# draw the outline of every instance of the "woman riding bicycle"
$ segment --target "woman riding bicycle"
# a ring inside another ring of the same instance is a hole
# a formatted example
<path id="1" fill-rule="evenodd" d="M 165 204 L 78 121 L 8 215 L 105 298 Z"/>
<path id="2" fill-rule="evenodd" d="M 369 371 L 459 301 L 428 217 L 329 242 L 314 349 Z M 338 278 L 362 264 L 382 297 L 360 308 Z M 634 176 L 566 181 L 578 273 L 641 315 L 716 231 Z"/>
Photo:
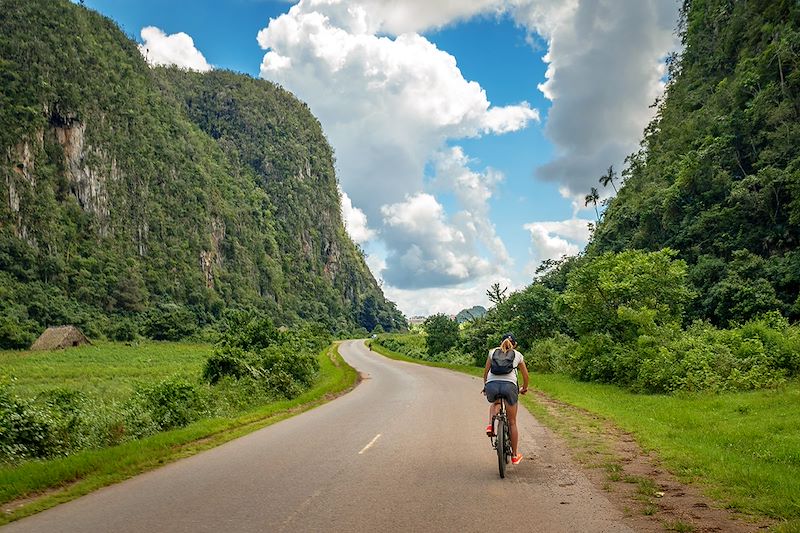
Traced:
<path id="1" fill-rule="evenodd" d="M 505 397 L 511 437 L 512 457 L 512 464 L 517 465 L 522 459 L 522 455 L 518 453 L 518 431 L 516 421 L 518 406 L 518 393 L 525 394 L 528 388 L 529 376 L 522 354 L 515 350 L 517 343 L 513 334 L 508 333 L 503 336 L 501 345 L 489 352 L 484 371 L 484 392 L 489 402 L 491 402 L 489 420 L 489 424 L 486 429 L 487 434 L 493 435 L 494 431 L 492 423 L 494 416 L 500 411 L 500 399 Z M 521 371 L 523 378 L 523 388 L 518 388 L 516 369 Z"/>

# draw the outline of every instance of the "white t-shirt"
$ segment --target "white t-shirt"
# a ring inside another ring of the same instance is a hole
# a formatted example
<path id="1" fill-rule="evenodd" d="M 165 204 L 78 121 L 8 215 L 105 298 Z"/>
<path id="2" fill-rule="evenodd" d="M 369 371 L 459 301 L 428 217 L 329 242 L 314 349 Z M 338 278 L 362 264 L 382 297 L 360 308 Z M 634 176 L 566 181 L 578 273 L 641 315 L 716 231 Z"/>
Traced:
<path id="1" fill-rule="evenodd" d="M 507 374 L 500 375 L 496 375 L 489 371 L 486 381 L 508 381 L 517 384 L 517 372 L 516 370 L 518 366 L 524 359 L 522 354 L 518 351 L 514 350 L 513 371 Z M 487 361 L 491 360 L 492 355 L 497 348 L 490 350 L 488 354 Z"/>

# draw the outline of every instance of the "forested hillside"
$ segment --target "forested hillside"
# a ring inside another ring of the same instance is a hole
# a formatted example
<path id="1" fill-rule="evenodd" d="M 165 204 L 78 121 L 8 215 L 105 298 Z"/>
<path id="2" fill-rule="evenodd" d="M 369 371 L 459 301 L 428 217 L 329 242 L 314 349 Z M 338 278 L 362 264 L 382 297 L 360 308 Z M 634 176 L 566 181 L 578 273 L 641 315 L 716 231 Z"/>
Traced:
<path id="1" fill-rule="evenodd" d="M 487 347 L 497 346 L 504 331 L 514 331 L 531 370 L 568 374 L 581 380 L 614 383 L 640 392 L 723 391 L 776 387 L 800 375 L 800 248 L 800 4 L 793 0 L 686 0 L 677 26 L 684 45 L 682 53 L 670 59 L 668 87 L 637 153 L 630 156 L 618 196 L 612 199 L 595 229 L 591 243 L 581 255 L 543 263 L 533 284 L 506 297 L 496 284 L 487 292 L 495 305 L 484 317 L 468 323 L 444 344 L 426 343 L 426 354 L 417 340 L 388 337 L 390 346 L 415 356 L 461 363 L 466 355 L 483 366 Z M 599 181 L 609 184 L 614 175 L 610 170 Z"/>
<path id="2" fill-rule="evenodd" d="M 136 47 L 110 20 L 65 0 L 0 1 L 0 139 L 3 161 L 0 179 L 0 347 L 23 347 L 48 324 L 75 323 L 91 334 L 127 338 L 139 333 L 156 338 L 177 338 L 216 321 L 227 307 L 259 308 L 278 322 L 319 321 L 335 332 L 357 327 L 395 329 L 405 326 L 403 316 L 384 297 L 342 224 L 331 150 L 318 123 L 306 106 L 282 89 L 266 82 L 222 71 L 204 75 L 148 67 Z"/>
<path id="3" fill-rule="evenodd" d="M 618 196 L 610 202 L 588 251 L 589 255 L 629 249 L 657 250 L 667 246 L 678 251 L 678 257 L 687 262 L 689 280 L 698 293 L 688 309 L 690 318 L 707 318 L 719 325 L 745 320 L 765 311 L 778 310 L 793 319 L 800 318 L 800 250 L 800 22 L 800 4 L 793 0 L 693 0 L 684 2 L 680 27 L 684 51 L 670 63 L 669 85 L 656 117 L 646 130 L 640 151 L 632 155 Z"/>

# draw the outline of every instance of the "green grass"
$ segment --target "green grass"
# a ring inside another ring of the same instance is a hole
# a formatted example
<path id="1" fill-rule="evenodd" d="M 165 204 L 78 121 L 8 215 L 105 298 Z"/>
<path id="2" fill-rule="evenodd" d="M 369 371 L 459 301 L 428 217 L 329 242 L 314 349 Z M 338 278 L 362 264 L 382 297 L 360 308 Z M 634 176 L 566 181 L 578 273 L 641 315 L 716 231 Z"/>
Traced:
<path id="1" fill-rule="evenodd" d="M 483 372 L 483 368 L 470 365 L 463 365 L 441 362 L 434 362 L 412 357 L 390 350 L 374 341 L 370 341 L 366 344 L 371 350 L 391 359 L 410 362 L 427 366 L 445 368 L 477 376 L 482 376 Z"/>
<path id="2" fill-rule="evenodd" d="M 218 445 L 317 406 L 352 387 L 357 381 L 357 372 L 343 361 L 335 344 L 319 354 L 320 374 L 313 388 L 294 399 L 270 403 L 236 417 L 200 420 L 186 427 L 110 448 L 83 451 L 67 457 L 52 460 L 28 462 L 16 467 L 0 467 L 0 502 L 6 510 L 0 514 L 0 525 L 35 513 L 158 466 Z"/>
<path id="3" fill-rule="evenodd" d="M 633 434 L 640 445 L 658 456 L 667 468 L 685 482 L 698 483 L 709 495 L 731 509 L 787 521 L 777 526 L 777 531 L 800 531 L 800 382 L 794 381 L 778 389 L 723 394 L 657 395 L 634 394 L 615 386 L 580 382 L 566 376 L 550 374 L 531 374 L 531 386 L 551 397 L 594 413 Z M 569 442 L 569 420 L 561 420 L 551 414 L 529 394 L 521 400 L 544 424 L 563 430 Z M 481 368 L 427 362 L 390 352 L 374 343 L 372 349 L 391 358 L 467 372 L 473 375 L 481 375 Z M 644 497 L 654 490 L 646 481 L 630 479 L 639 485 L 639 493 Z M 608 468 L 610 478 L 622 478 L 612 463 Z M 675 523 L 673 530 L 683 530 L 683 524 Z"/>
<path id="4" fill-rule="evenodd" d="M 734 509 L 781 519 L 800 519 L 800 389 L 800 383 L 793 382 L 780 389 L 740 393 L 669 396 L 633 394 L 614 386 L 578 382 L 563 375 L 532 375 L 531 384 L 552 397 L 608 418 L 620 427 L 632 433 L 643 448 L 655 451 L 669 469 L 685 481 L 700 482 L 707 487 L 710 495 Z"/>
<path id="5" fill-rule="evenodd" d="M 0 351 L 0 375 L 13 380 L 15 392 L 21 396 L 33 397 L 40 392 L 57 387 L 81 391 L 87 395 L 110 399 L 123 399 L 129 396 L 137 382 L 151 382 L 178 374 L 194 381 L 199 379 L 205 361 L 211 353 L 213 347 L 208 344 L 199 344 L 149 341 L 133 345 L 105 342 L 98 342 L 94 345 L 56 351 L 36 352 Z"/>

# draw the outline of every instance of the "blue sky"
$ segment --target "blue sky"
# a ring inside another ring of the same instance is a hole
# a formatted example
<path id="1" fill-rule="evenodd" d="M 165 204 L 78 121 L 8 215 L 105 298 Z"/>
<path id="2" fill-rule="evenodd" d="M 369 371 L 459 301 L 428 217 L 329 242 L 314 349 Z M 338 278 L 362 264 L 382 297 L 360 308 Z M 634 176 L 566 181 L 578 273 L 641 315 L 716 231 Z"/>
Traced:
<path id="1" fill-rule="evenodd" d="M 260 0 L 86 0 L 85 5 L 112 18 L 147 51 L 148 62 L 196 69 L 225 68 L 278 82 L 308 103 L 321 122 L 337 156 L 337 171 L 343 194 L 343 214 L 350 235 L 366 249 L 370 266 L 387 294 L 408 315 L 450 312 L 487 302 L 484 291 L 495 281 L 514 289 L 527 286 L 539 261 L 579 252 L 588 237 L 586 224 L 595 214 L 583 206 L 582 198 L 609 164 L 621 169 L 624 156 L 634 150 L 652 111 L 648 106 L 663 88 L 663 57 L 676 46 L 673 31 L 678 2 L 665 0 L 307 0 L 296 2 Z M 616 90 L 597 91 L 598 85 Z"/>

